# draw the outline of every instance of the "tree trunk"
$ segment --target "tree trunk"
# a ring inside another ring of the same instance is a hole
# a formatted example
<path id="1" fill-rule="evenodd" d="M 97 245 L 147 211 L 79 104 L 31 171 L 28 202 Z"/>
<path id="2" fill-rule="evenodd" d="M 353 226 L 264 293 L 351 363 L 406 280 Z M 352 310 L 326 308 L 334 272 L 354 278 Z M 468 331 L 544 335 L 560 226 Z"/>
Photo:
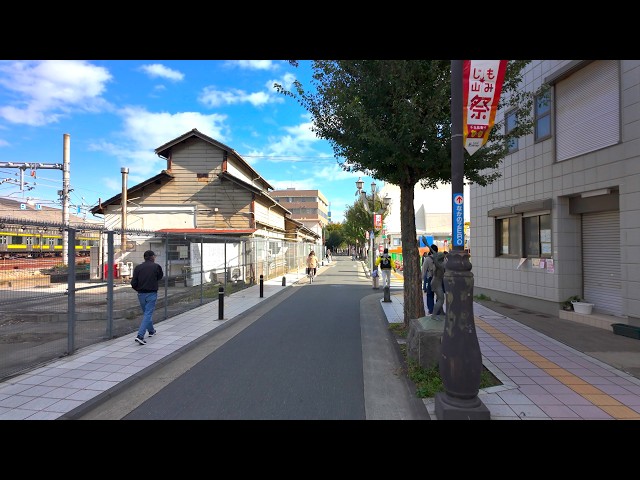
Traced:
<path id="1" fill-rule="evenodd" d="M 401 236 L 402 240 L 403 267 L 404 283 L 404 324 L 408 327 L 411 319 L 416 319 L 425 316 L 420 264 L 420 257 L 418 247 L 416 230 L 414 202 L 414 192 L 415 184 L 410 185 L 400 185 Z"/>

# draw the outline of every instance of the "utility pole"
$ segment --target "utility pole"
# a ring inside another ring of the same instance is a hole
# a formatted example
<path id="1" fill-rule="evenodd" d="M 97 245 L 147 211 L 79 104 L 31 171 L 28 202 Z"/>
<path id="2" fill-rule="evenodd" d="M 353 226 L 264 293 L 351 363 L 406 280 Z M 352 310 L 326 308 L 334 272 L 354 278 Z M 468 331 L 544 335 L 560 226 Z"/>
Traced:
<path id="1" fill-rule="evenodd" d="M 62 233 L 63 239 L 63 262 L 68 265 L 68 252 L 69 248 L 68 241 L 69 213 L 69 186 L 70 164 L 70 134 L 63 134 L 63 178 L 62 201 L 62 210 L 64 230 Z M 75 245 L 70 248 L 75 249 Z"/>
<path id="2" fill-rule="evenodd" d="M 124 254 L 126 251 L 126 247 L 127 209 L 127 179 L 129 171 L 128 167 L 121 167 L 122 181 L 121 209 L 121 253 L 121 261 L 124 262 L 125 261 Z"/>

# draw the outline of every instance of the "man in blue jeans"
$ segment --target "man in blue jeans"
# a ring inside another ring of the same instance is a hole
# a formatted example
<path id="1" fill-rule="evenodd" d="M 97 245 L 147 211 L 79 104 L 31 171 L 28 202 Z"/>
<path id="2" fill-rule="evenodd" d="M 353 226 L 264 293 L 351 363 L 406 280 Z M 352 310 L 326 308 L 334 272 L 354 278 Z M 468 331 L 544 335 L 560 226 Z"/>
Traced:
<path id="1" fill-rule="evenodd" d="M 147 344 L 143 336 L 148 332 L 150 338 L 156 334 L 152 319 L 157 299 L 158 281 L 163 278 L 163 271 L 161 266 L 155 263 L 155 253 L 149 250 L 144 253 L 144 262 L 138 265 L 134 269 L 131 284 L 132 288 L 137 291 L 138 299 L 143 313 L 143 317 L 137 335 L 134 340 L 141 345 Z"/>

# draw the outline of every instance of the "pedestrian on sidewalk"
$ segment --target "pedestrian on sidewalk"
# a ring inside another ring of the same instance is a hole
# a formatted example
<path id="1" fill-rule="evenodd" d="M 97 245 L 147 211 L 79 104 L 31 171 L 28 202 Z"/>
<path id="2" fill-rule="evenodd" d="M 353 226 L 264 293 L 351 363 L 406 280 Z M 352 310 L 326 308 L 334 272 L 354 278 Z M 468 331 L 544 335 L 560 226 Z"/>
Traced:
<path id="1" fill-rule="evenodd" d="M 443 280 L 445 271 L 445 253 L 440 252 L 433 255 L 434 267 L 434 272 L 430 282 L 431 288 L 435 296 L 435 304 L 434 304 L 432 317 L 439 319 L 444 313 L 444 284 Z"/>
<path id="2" fill-rule="evenodd" d="M 432 244 L 426 258 L 423 262 L 422 270 L 423 280 L 423 290 L 426 294 L 426 305 L 428 314 L 433 314 L 434 306 L 434 292 L 431 285 L 431 280 L 434 274 L 435 268 L 433 257 L 438 252 L 438 248 L 436 244 Z"/>
<path id="3" fill-rule="evenodd" d="M 152 319 L 157 299 L 158 284 L 159 280 L 163 278 L 163 270 L 161 266 L 155 262 L 155 253 L 151 250 L 146 250 L 143 255 L 145 261 L 134 268 L 131 284 L 132 288 L 136 290 L 139 302 L 143 315 L 137 335 L 134 340 L 141 345 L 145 345 L 146 342 L 144 338 L 147 331 L 150 338 L 156 334 Z"/>
<path id="4" fill-rule="evenodd" d="M 395 262 L 391 257 L 388 252 L 388 248 L 384 248 L 383 254 L 376 259 L 375 266 L 379 268 L 380 274 L 383 281 L 383 288 L 390 287 L 390 275 L 392 268 L 395 273 L 396 269 Z"/>

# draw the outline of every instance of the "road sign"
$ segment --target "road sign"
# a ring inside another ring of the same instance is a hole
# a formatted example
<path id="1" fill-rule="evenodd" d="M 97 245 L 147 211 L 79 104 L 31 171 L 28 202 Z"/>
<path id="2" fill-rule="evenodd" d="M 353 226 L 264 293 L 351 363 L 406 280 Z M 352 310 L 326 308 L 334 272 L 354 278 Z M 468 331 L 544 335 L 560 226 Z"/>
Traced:
<path id="1" fill-rule="evenodd" d="M 452 207 L 453 215 L 453 246 L 455 247 L 459 246 L 464 248 L 464 201 L 462 193 L 453 193 L 453 203 Z"/>

